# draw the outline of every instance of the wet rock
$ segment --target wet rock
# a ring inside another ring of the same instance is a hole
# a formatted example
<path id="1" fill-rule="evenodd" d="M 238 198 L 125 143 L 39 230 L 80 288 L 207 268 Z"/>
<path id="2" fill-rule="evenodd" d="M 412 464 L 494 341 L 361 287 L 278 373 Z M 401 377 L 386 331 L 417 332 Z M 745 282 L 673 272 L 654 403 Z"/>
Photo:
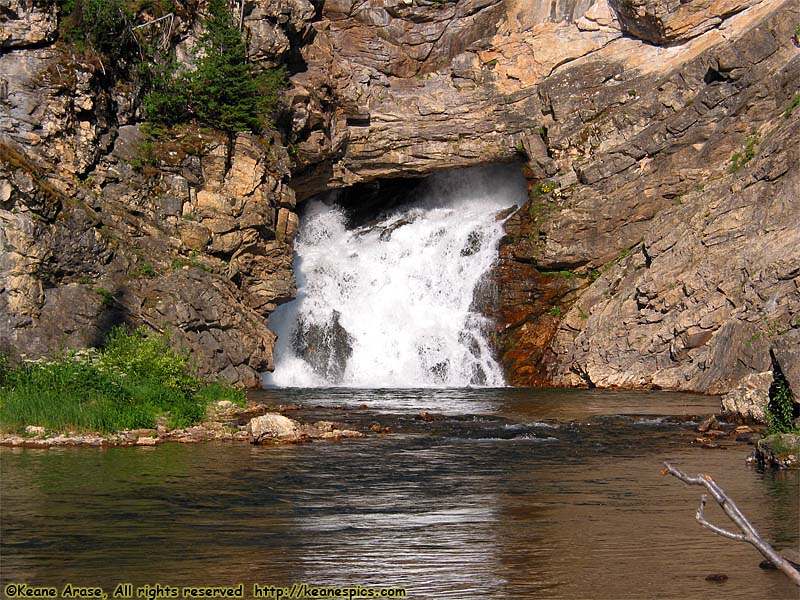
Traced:
<path id="1" fill-rule="evenodd" d="M 701 447 L 705 449 L 726 449 L 726 447 L 714 442 L 710 438 L 704 437 L 698 437 L 693 440 L 692 443 Z"/>
<path id="2" fill-rule="evenodd" d="M 138 437 L 136 440 L 136 446 L 155 446 L 158 442 L 158 438 L 147 436 L 149 437 Z"/>
<path id="3" fill-rule="evenodd" d="M 749 426 L 738 426 L 732 433 L 732 435 L 737 442 L 743 442 L 753 444 L 756 434 Z"/>
<path id="4" fill-rule="evenodd" d="M 431 422 L 434 420 L 434 416 L 429 413 L 425 411 L 419 413 L 413 418 L 416 420 L 420 420 L 426 422 Z"/>
<path id="5" fill-rule="evenodd" d="M 300 423 L 282 415 L 274 413 L 270 413 L 253 419 L 249 423 L 247 428 L 249 441 L 255 444 L 271 441 L 294 442 L 302 441 Z"/>
<path id="6" fill-rule="evenodd" d="M 710 574 L 705 577 L 706 581 L 714 583 L 723 583 L 728 580 L 728 576 L 723 573 L 718 573 L 716 574 Z"/>
<path id="7" fill-rule="evenodd" d="M 347 362 L 352 355 L 352 348 L 353 338 L 340 323 L 341 314 L 337 311 L 333 311 L 329 319 L 322 323 L 307 323 L 301 318 L 294 329 L 293 340 L 293 347 L 298 356 L 302 357 L 312 368 L 315 373 L 331 383 L 339 383 L 342 379 L 347 367 Z"/>
<path id="8" fill-rule="evenodd" d="M 247 429 L 250 442 L 256 444 L 269 442 L 296 443 L 319 439 L 330 440 L 366 437 L 363 433 L 343 427 L 336 423 L 329 421 L 322 421 L 302 424 L 279 414 L 271 413 L 263 416 L 254 418 L 249 424 Z"/>
<path id="9" fill-rule="evenodd" d="M 399 219 L 383 229 L 380 233 L 379 238 L 382 241 L 386 242 L 390 241 L 393 233 L 398 229 L 406 225 L 413 223 L 415 219 L 407 218 Z"/>
<path id="10" fill-rule="evenodd" d="M 719 424 L 715 415 L 712 415 L 702 420 L 703 421 L 697 426 L 696 431 L 703 433 L 708 432 L 709 430 L 718 428 Z"/>

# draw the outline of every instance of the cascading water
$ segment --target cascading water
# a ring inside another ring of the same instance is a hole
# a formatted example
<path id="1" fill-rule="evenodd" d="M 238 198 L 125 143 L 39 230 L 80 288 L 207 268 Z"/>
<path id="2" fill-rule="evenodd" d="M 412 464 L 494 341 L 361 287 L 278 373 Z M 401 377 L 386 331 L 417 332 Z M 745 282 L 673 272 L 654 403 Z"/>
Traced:
<path id="1" fill-rule="evenodd" d="M 277 309 L 270 319 L 270 326 L 278 335 L 275 372 L 264 376 L 267 386 L 294 387 L 428 387 L 503 386 L 502 372 L 493 357 L 485 335 L 489 324 L 476 307 L 485 275 L 496 259 L 499 241 L 503 234 L 502 222 L 494 218 L 500 210 L 525 201 L 525 182 L 517 165 L 506 165 L 457 170 L 434 175 L 423 183 L 416 200 L 380 218 L 376 223 L 349 229 L 343 208 L 313 199 L 306 208 L 295 247 L 295 269 L 298 287 L 297 299 Z"/>

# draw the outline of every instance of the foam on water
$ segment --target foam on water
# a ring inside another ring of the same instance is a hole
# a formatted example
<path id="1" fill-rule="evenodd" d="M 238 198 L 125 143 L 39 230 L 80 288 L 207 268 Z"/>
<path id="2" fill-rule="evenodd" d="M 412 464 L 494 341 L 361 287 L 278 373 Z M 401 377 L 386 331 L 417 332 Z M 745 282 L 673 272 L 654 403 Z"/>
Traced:
<path id="1" fill-rule="evenodd" d="M 490 325 L 475 306 L 479 294 L 491 293 L 484 276 L 496 260 L 499 241 L 503 234 L 502 224 L 494 215 L 506 208 L 525 201 L 525 183 L 517 166 L 496 166 L 454 171 L 433 176 L 425 183 L 417 201 L 392 212 L 372 225 L 349 230 L 344 212 L 338 206 L 313 199 L 306 208 L 295 247 L 295 271 L 298 287 L 297 299 L 279 308 L 270 318 L 269 326 L 278 334 L 275 372 L 264 377 L 267 386 L 292 387 L 436 387 L 503 386 L 503 377 L 486 337 Z"/>

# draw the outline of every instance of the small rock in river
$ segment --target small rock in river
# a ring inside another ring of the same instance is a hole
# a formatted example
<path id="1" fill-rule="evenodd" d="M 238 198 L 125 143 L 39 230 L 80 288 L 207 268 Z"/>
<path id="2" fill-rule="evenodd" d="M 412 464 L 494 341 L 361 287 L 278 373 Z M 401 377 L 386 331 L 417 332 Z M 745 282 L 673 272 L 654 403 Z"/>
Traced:
<path id="1" fill-rule="evenodd" d="M 727 581 L 728 577 L 725 573 L 719 573 L 717 574 L 710 574 L 705 577 L 705 580 L 709 582 L 720 583 Z"/>
<path id="2" fill-rule="evenodd" d="M 427 412 L 423 411 L 416 415 L 415 418 L 417 420 L 421 420 L 426 422 L 430 422 L 434 420 L 434 417 Z"/>
<path id="3" fill-rule="evenodd" d="M 711 429 L 718 429 L 718 422 L 715 415 L 711 415 L 703 420 L 697 427 L 696 430 L 701 433 L 705 433 Z"/>

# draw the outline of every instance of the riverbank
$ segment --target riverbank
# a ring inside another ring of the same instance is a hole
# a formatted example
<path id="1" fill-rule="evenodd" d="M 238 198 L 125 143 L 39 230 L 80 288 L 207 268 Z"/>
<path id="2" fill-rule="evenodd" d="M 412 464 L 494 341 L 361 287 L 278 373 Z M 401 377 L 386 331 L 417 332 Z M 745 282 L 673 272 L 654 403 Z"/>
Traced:
<path id="1" fill-rule="evenodd" d="M 170 428 L 166 418 L 159 419 L 156 428 L 140 428 L 108 433 L 96 431 L 53 431 L 41 426 L 27 426 L 23 433 L 0 433 L 0 446 L 30 448 L 73 447 L 103 447 L 154 446 L 169 442 L 185 444 L 212 442 L 297 443 L 319 439 L 335 439 L 365 437 L 366 434 L 334 421 L 318 421 L 311 423 L 301 423 L 282 414 L 302 410 L 300 405 L 276 405 L 254 404 L 243 408 L 230 401 L 223 400 L 212 405 L 207 420 L 189 427 Z"/>

